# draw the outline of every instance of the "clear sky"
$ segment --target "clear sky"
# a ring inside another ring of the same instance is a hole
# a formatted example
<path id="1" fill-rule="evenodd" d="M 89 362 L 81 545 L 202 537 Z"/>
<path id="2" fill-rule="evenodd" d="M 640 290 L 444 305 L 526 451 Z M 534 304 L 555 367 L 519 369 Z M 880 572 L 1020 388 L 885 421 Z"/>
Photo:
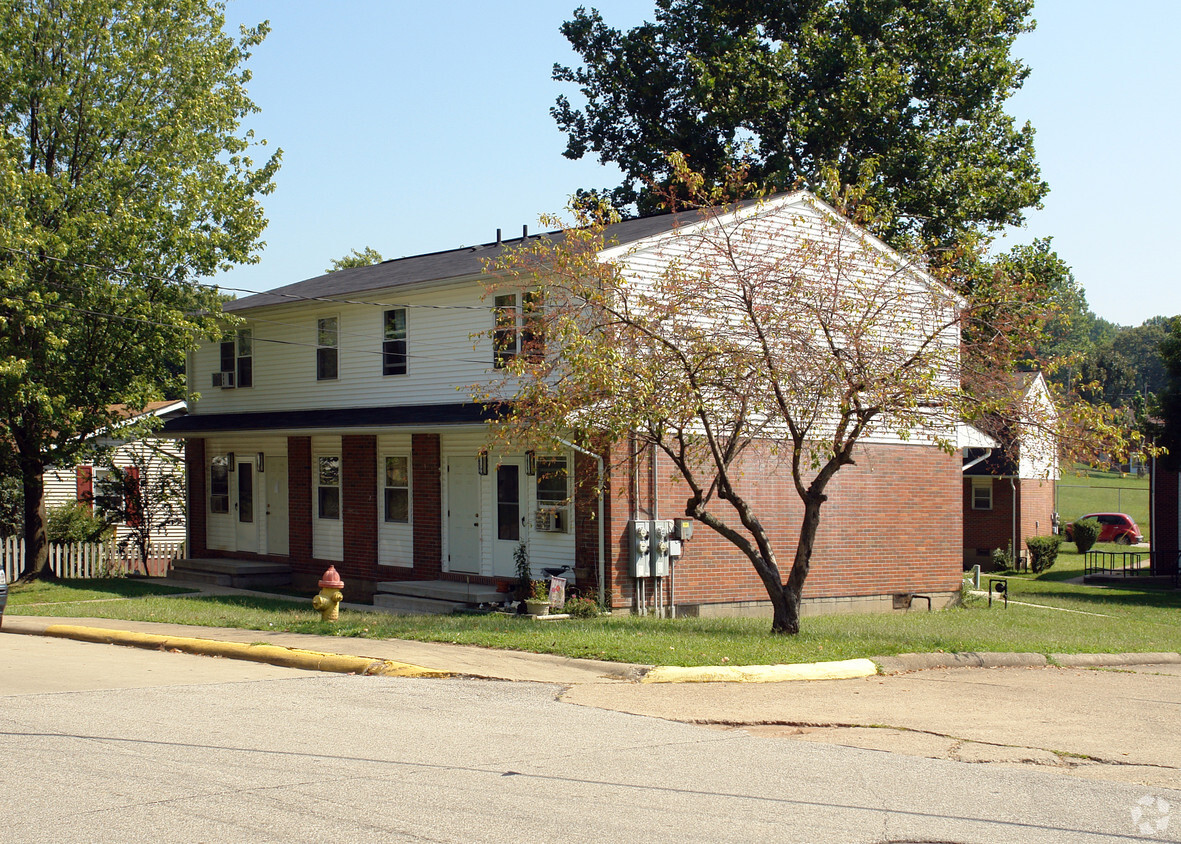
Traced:
<path id="1" fill-rule="evenodd" d="M 562 156 L 565 140 L 548 113 L 558 93 L 575 94 L 572 86 L 551 81 L 552 64 L 577 62 L 558 28 L 579 2 L 516 0 L 507 4 L 470 0 L 427 5 L 403 0 L 228 0 L 228 24 L 270 21 L 273 31 L 251 60 L 251 94 L 262 111 L 247 124 L 284 153 L 275 193 L 263 199 L 270 223 L 260 263 L 223 274 L 216 283 L 246 290 L 264 290 L 321 274 L 333 259 L 369 245 L 391 258 L 487 242 L 502 228 L 506 237 L 519 236 L 523 223 L 536 232 L 539 213 L 560 211 L 576 188 L 615 186 L 619 172 L 588 158 L 573 163 Z M 1175 41 L 1181 26 L 1181 4 L 1171 0 L 1132 0 L 1116 5 L 1098 0 L 1037 0 L 1038 28 L 1018 40 L 1014 52 L 1032 68 L 1024 89 L 1012 99 L 1009 112 L 1035 126 L 1037 154 L 1051 191 L 1042 210 L 1030 212 L 1026 228 L 1009 233 L 1007 243 L 1052 235 L 1059 254 L 1071 265 L 1097 315 L 1128 326 L 1158 314 L 1181 315 L 1181 278 L 1174 255 L 1180 242 L 1172 212 L 1181 191 L 1181 60 Z M 632 26 L 653 15 L 652 0 L 588 1 L 616 28 Z"/>

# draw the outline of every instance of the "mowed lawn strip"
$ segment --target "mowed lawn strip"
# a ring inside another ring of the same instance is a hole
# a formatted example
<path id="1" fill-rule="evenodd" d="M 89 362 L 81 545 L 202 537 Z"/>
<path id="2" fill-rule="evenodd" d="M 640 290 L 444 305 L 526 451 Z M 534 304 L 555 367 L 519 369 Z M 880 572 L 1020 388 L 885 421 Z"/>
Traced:
<path id="1" fill-rule="evenodd" d="M 95 617 L 380 639 L 393 638 L 456 643 L 634 663 L 677 665 L 736 665 L 811 662 L 911 652 L 1007 651 L 1057 653 L 1181 651 L 1181 626 L 1177 623 L 1181 592 L 1130 588 L 1108 589 L 1070 584 L 1052 578 L 1081 569 L 1081 557 L 1066 552 L 1057 566 L 1040 579 L 1010 576 L 1010 599 L 1097 614 L 1085 615 L 1010 603 L 1007 610 L 996 600 L 990 609 L 982 598 L 970 600 L 967 606 L 936 612 L 806 617 L 799 637 L 771 636 L 769 619 L 660 619 L 619 613 L 598 619 L 545 622 L 503 615 L 404 616 L 343 610 L 338 624 L 321 622 L 309 603 L 249 596 L 145 597 L 82 603 L 77 598 L 49 604 L 41 587 L 14 587 L 8 612 L 17 614 Z M 102 592 L 92 584 L 84 593 Z"/>

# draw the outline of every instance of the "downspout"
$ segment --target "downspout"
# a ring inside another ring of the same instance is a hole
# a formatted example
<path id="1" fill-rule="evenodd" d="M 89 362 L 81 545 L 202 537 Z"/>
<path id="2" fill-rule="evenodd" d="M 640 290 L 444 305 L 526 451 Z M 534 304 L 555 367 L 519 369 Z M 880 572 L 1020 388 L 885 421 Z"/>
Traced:
<path id="1" fill-rule="evenodd" d="M 601 608 L 605 602 L 605 540 L 604 517 L 604 462 L 602 456 L 594 453 L 573 443 L 558 439 L 559 443 L 579 453 L 596 459 L 598 483 L 597 489 L 598 507 L 597 531 L 598 547 L 597 575 L 598 581 L 598 600 Z"/>
<path id="2" fill-rule="evenodd" d="M 1017 489 L 1014 477 L 1010 475 L 1011 495 L 1012 525 L 1012 543 L 1011 550 L 1014 569 L 1018 569 L 1019 550 L 1018 545 L 1017 510 Z"/>
<path id="3" fill-rule="evenodd" d="M 986 448 L 981 456 L 972 460 L 968 463 L 962 466 L 962 472 L 965 472 L 969 469 L 985 460 L 991 456 L 992 452 L 992 448 Z"/>

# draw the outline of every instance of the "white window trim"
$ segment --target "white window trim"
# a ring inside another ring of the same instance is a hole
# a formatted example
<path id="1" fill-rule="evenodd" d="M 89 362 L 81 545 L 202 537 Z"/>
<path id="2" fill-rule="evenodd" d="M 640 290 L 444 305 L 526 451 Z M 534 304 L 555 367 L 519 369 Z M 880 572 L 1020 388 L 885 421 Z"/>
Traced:
<path id="1" fill-rule="evenodd" d="M 994 509 L 993 492 L 993 479 L 990 477 L 973 477 L 971 488 L 971 504 L 973 510 L 984 511 L 990 511 Z M 978 491 L 987 491 L 987 506 L 979 506 L 978 501 Z"/>
<path id="2" fill-rule="evenodd" d="M 343 471 L 343 461 L 340 453 L 318 453 L 313 456 L 313 485 L 314 494 L 313 498 L 314 518 L 318 521 L 328 524 L 343 524 L 343 500 L 342 479 L 339 474 L 335 485 L 322 485 L 320 481 L 320 460 L 335 458 L 338 462 L 338 473 Z M 338 503 L 337 504 L 338 514 L 336 518 L 322 517 L 320 507 L 320 488 L 333 488 L 337 490 Z"/>
<path id="3" fill-rule="evenodd" d="M 413 525 L 413 466 L 411 455 L 404 451 L 394 450 L 380 453 L 378 459 L 378 477 L 380 493 L 378 503 L 378 520 L 380 525 Z M 390 489 L 385 482 L 385 465 L 387 458 L 399 458 L 405 458 L 407 465 L 407 481 L 405 489 L 407 490 L 407 518 L 406 522 L 389 520 L 386 517 L 385 500 L 385 490 Z"/>
<path id="4" fill-rule="evenodd" d="M 315 319 L 314 336 L 316 353 L 314 371 L 316 383 L 331 382 L 339 382 L 341 370 L 341 318 L 338 313 L 318 315 Z M 336 368 L 335 375 L 330 378 L 320 378 L 320 349 L 334 349 L 336 353 Z M 320 343 L 321 321 L 335 319 L 336 344 L 332 345 L 324 345 Z"/>

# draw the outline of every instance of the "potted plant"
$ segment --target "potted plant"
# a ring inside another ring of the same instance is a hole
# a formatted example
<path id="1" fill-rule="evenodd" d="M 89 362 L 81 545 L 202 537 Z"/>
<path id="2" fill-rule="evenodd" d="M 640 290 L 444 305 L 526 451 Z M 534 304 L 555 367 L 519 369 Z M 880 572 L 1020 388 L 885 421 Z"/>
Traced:
<path id="1" fill-rule="evenodd" d="M 531 568 L 530 564 L 528 546 L 525 540 L 521 540 L 514 551 L 513 556 L 517 581 L 516 596 L 520 601 L 531 597 L 532 583 Z"/>
<path id="2" fill-rule="evenodd" d="M 550 608 L 548 583 L 543 580 L 532 581 L 529 596 L 525 599 L 526 609 L 528 614 L 538 616 L 548 614 Z"/>

